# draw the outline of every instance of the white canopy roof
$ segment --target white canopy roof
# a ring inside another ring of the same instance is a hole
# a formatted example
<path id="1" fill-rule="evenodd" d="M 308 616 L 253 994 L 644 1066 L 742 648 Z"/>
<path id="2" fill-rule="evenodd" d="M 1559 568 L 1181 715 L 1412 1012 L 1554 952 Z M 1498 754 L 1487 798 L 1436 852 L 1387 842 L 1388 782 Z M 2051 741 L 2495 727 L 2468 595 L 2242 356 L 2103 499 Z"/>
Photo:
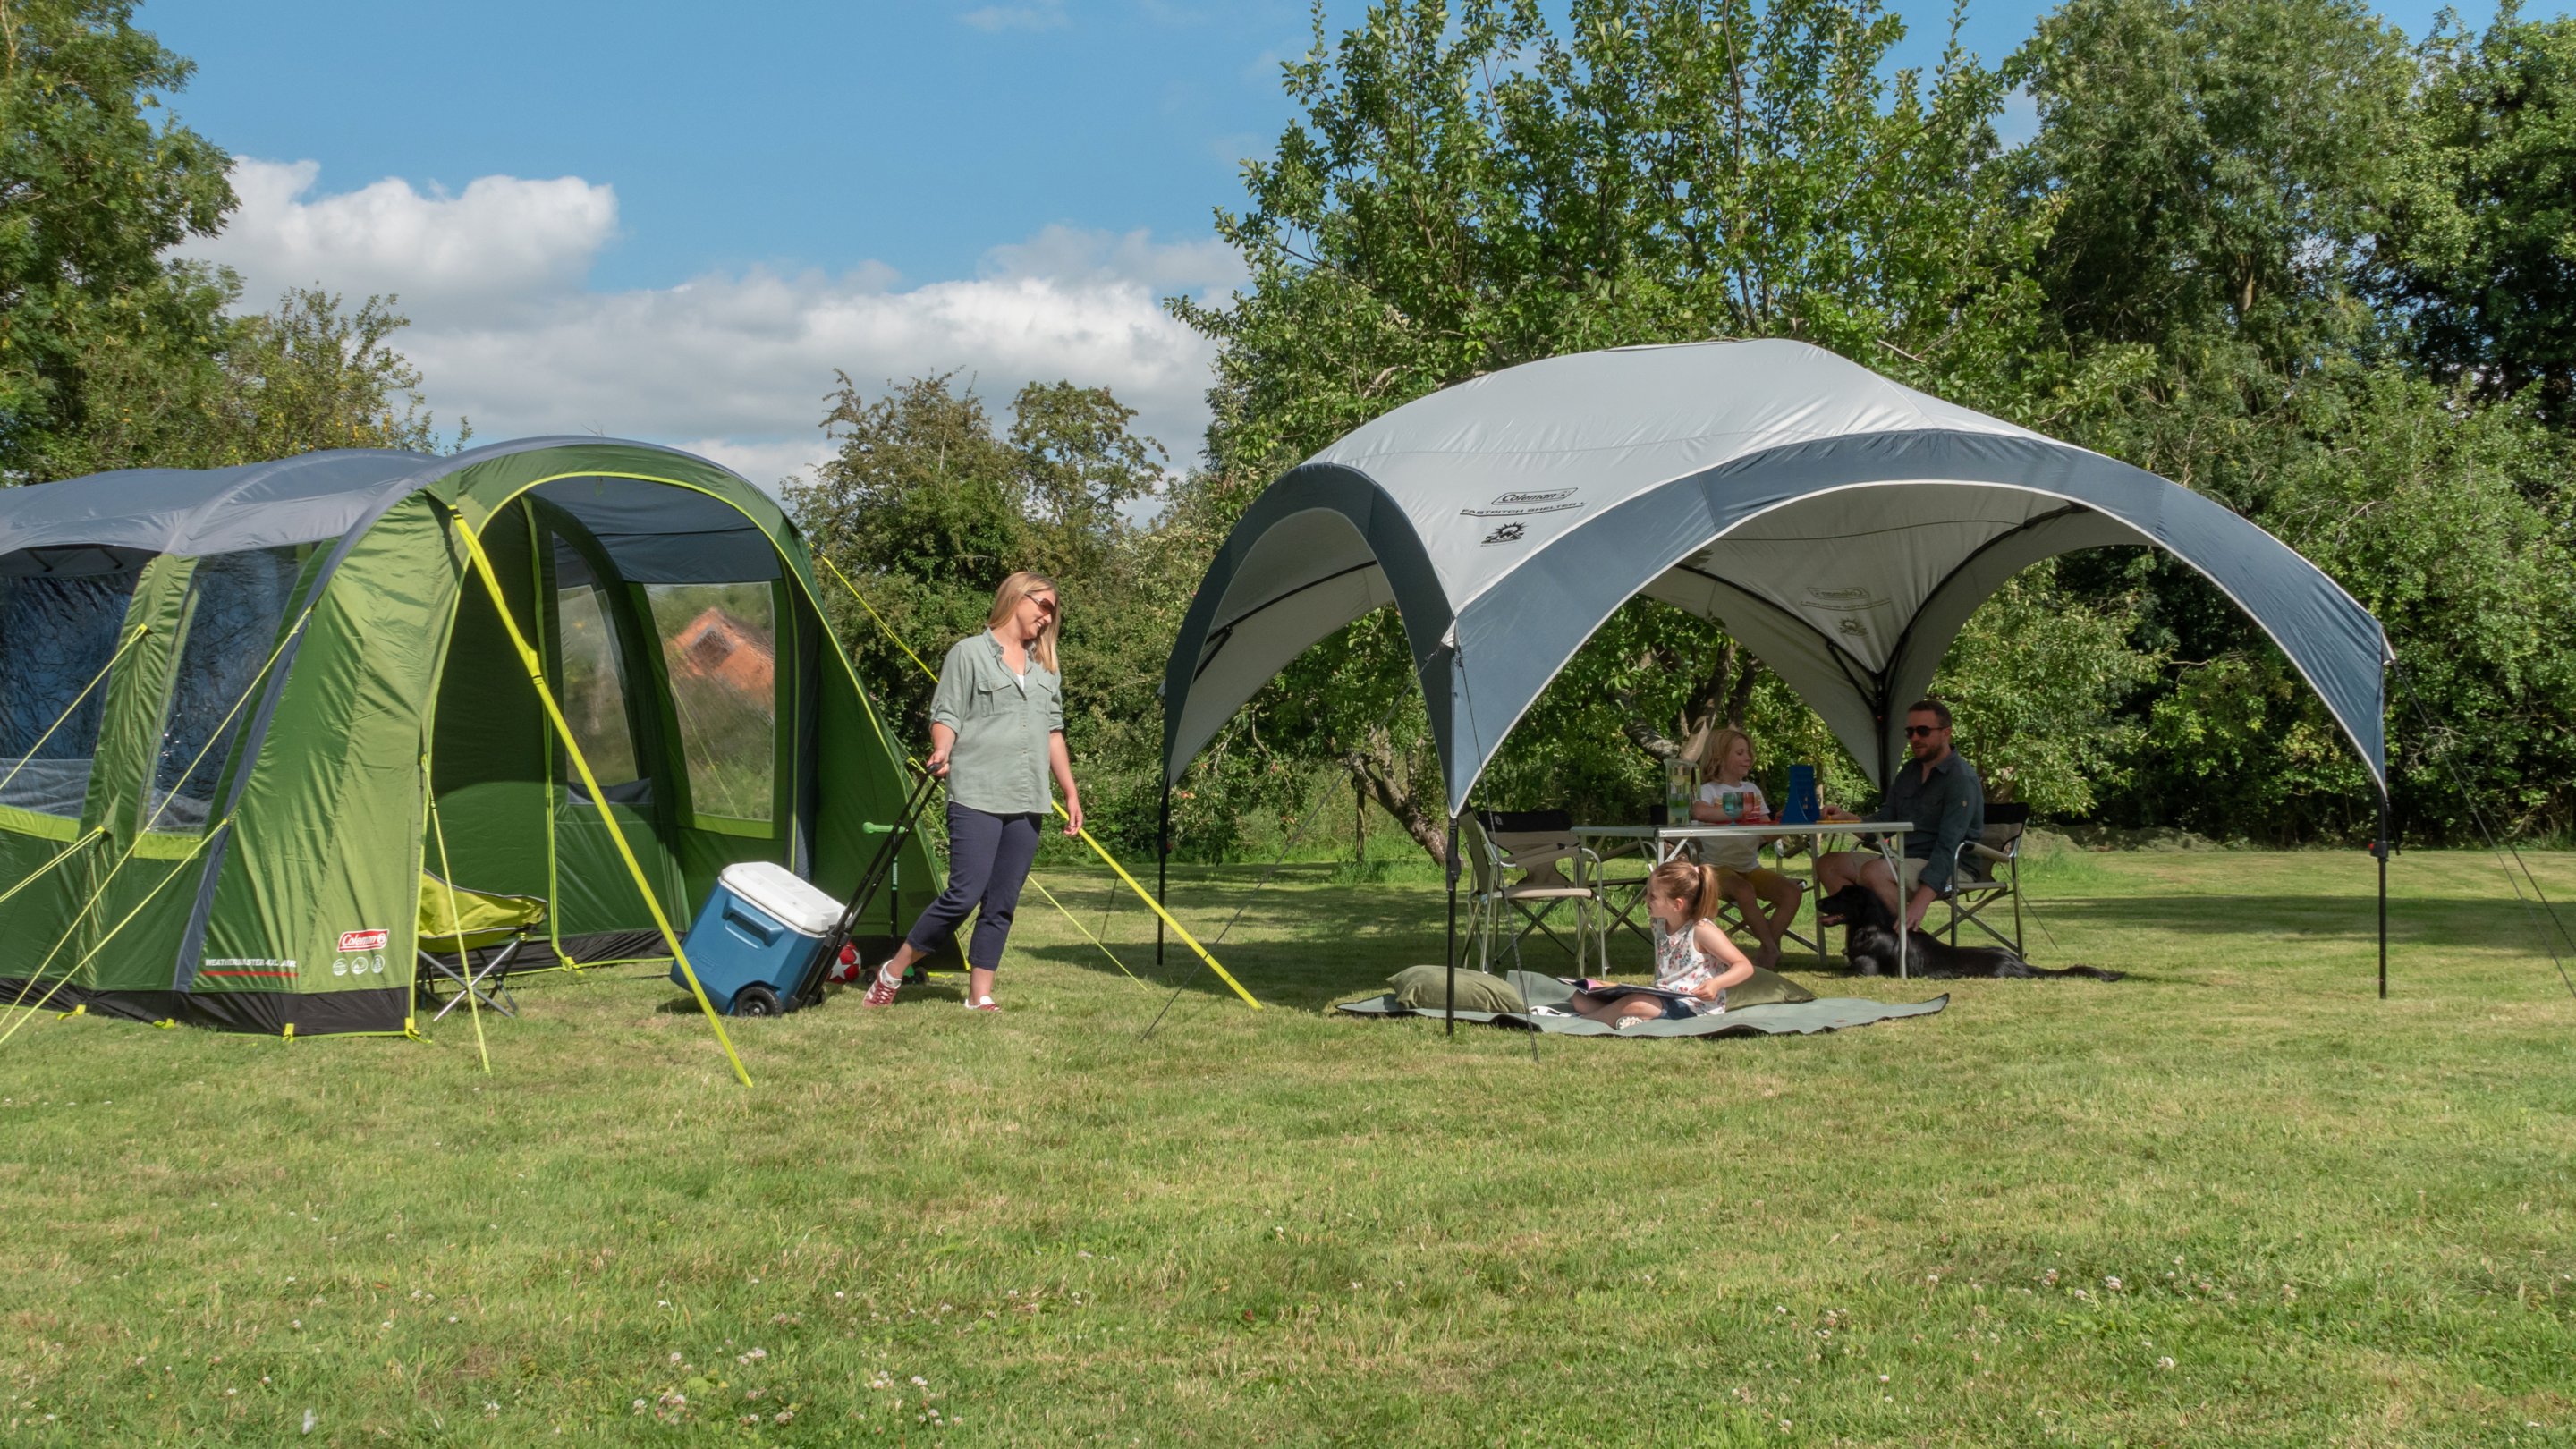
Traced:
<path id="1" fill-rule="evenodd" d="M 1174 780 L 1240 705 L 1301 651 L 1374 607 L 1397 603 L 1416 659 L 1455 814 L 1502 737 L 1585 640 L 1627 599 L 1643 592 L 1720 623 L 1800 692 L 1875 779 L 1899 753 L 1902 705 L 1922 692 L 1966 617 L 2013 573 L 2045 557 L 2106 543 L 2161 546 L 2208 576 L 2268 632 L 2321 695 L 2383 786 L 2380 670 L 2389 656 L 2379 624 L 2324 573 L 2224 506 L 2123 463 L 1910 390 L 1818 347 L 1769 340 L 1616 349 L 1525 364 L 1424 397 L 1363 426 L 1279 479 L 1245 513 L 1204 579 L 1166 670 L 1166 777 Z"/>

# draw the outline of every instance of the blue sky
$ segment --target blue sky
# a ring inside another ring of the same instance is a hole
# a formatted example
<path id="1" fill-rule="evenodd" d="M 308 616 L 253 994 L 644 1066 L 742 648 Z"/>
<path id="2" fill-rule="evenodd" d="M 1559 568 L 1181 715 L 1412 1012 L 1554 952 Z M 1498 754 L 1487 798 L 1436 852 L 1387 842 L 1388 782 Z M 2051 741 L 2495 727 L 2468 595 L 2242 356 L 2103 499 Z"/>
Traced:
<path id="1" fill-rule="evenodd" d="M 1155 311 L 1157 296 L 1224 286 L 1231 273 L 1206 224 L 1211 208 L 1237 202 L 1239 157 L 1265 152 L 1288 116 L 1277 64 L 1309 43 L 1307 7 L 1278 0 L 922 0 L 882 4 L 452 3 L 394 6 L 290 0 L 146 0 L 140 21 L 201 68 L 173 110 L 240 158 L 244 212 L 215 254 L 244 271 L 258 297 L 300 281 L 401 293 L 416 323 L 410 345 L 441 414 L 472 413 L 483 436 L 591 428 L 699 445 L 759 478 L 811 460 L 824 446 L 811 425 L 835 365 L 864 383 L 958 367 L 998 401 L 1027 377 L 1068 375 L 1115 385 L 1181 457 L 1194 451 L 1206 351 Z M 1972 9 L 1964 38 L 1992 58 L 2018 45 L 2044 6 L 1992 3 Z M 1947 9 L 1910 4 L 1912 59 L 1931 59 Z M 2382 11 L 2411 36 L 2424 33 L 2437 7 L 2399 3 Z"/>

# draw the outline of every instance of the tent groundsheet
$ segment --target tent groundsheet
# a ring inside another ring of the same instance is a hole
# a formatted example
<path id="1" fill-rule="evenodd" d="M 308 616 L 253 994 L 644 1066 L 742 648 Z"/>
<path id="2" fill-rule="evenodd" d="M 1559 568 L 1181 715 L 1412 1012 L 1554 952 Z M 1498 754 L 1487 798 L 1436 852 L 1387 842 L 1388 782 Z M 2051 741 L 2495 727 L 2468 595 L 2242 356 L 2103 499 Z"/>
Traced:
<path id="1" fill-rule="evenodd" d="M 1456 1011 L 1457 1020 L 1574 1036 L 1661 1037 L 1709 1037 L 1821 1033 L 1874 1024 L 1881 1021 L 1936 1014 L 1947 1006 L 1948 995 L 1912 1003 L 1888 1003 L 1856 998 L 1820 998 L 1814 1001 L 1745 1007 L 1713 1015 L 1645 1022 L 1622 1031 L 1587 1017 Z M 1563 980 L 1525 971 L 1511 971 L 1503 975 L 1534 1006 L 1559 1006 L 1572 998 L 1574 988 Z M 1404 1007 L 1390 993 L 1338 1005 L 1338 1011 L 1363 1016 L 1418 1016 L 1444 1020 L 1443 1010 Z"/>

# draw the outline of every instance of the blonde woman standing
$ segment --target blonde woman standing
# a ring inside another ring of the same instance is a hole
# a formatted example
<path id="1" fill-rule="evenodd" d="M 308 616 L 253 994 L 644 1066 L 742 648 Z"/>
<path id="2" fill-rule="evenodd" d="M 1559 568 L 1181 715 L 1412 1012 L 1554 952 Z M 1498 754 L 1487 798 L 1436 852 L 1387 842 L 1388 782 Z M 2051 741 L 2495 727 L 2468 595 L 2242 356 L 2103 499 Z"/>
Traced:
<path id="1" fill-rule="evenodd" d="M 1082 831 L 1083 812 L 1063 733 L 1061 682 L 1056 649 L 1060 628 L 1060 599 L 1052 579 L 1023 570 L 1007 577 L 997 590 L 986 630 L 956 642 L 944 657 L 931 707 L 929 772 L 947 780 L 950 866 L 947 889 L 918 917 L 902 945 L 875 975 L 864 998 L 869 1007 L 891 1006 L 907 969 L 937 948 L 974 910 L 978 917 L 965 955 L 970 972 L 967 1008 L 998 1012 L 992 990 L 1019 896 L 1035 854 L 1043 819 L 1050 812 L 1049 775 L 1063 795 L 1068 837 Z M 851 981 L 860 967 L 835 967 L 836 980 Z"/>

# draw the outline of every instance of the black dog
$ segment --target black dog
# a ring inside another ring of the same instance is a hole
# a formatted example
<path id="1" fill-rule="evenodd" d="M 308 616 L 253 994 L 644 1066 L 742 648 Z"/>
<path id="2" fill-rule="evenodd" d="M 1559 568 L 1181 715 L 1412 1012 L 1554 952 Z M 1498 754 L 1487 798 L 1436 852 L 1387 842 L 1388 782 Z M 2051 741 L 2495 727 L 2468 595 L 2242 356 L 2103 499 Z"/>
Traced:
<path id="1" fill-rule="evenodd" d="M 2049 977 L 2082 977 L 2106 981 L 2120 980 L 2125 973 L 2080 965 L 2061 969 L 2037 968 L 2007 948 L 1954 947 L 1918 929 L 1907 933 L 1908 973 L 1923 977 L 2017 979 Z M 1872 976 L 1896 973 L 1898 946 L 1894 919 L 1879 896 L 1865 885 L 1850 885 L 1817 901 L 1820 924 L 1842 924 L 1846 932 L 1845 957 L 1857 975 Z"/>

